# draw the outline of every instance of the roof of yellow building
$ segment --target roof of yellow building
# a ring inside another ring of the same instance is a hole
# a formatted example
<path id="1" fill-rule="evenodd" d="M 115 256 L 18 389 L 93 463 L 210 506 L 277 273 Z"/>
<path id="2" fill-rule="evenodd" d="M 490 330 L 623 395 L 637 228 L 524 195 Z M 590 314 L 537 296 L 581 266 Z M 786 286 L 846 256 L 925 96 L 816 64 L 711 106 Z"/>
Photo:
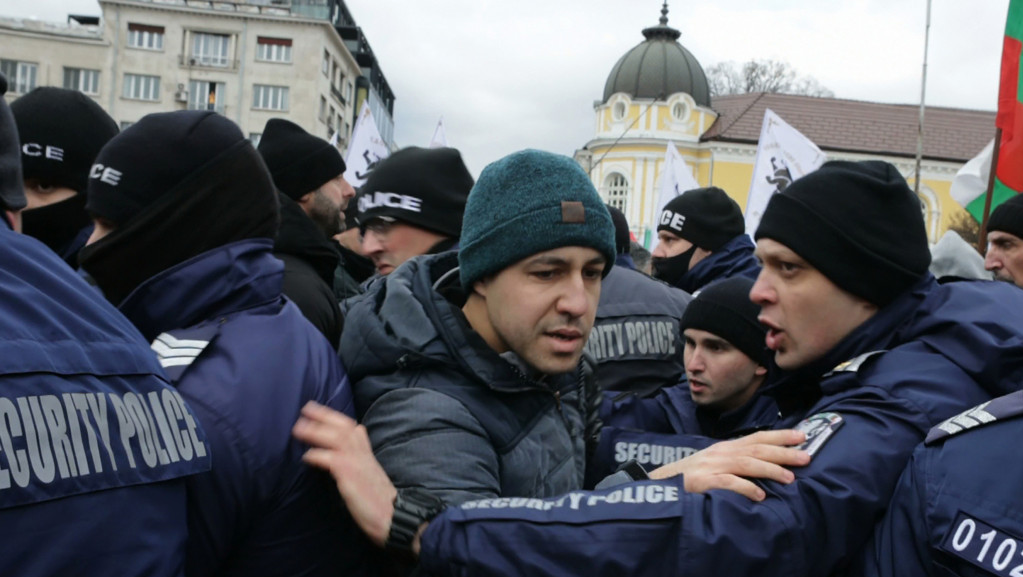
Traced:
<path id="1" fill-rule="evenodd" d="M 755 143 L 759 138 L 765 110 L 769 108 L 824 150 L 867 153 L 893 156 L 916 157 L 919 105 L 901 105 L 773 93 L 751 93 L 713 97 L 711 106 L 720 116 L 700 140 Z M 977 155 L 995 135 L 994 119 L 996 112 L 935 107 L 927 107 L 925 111 L 923 156 L 928 159 L 964 162 Z"/>

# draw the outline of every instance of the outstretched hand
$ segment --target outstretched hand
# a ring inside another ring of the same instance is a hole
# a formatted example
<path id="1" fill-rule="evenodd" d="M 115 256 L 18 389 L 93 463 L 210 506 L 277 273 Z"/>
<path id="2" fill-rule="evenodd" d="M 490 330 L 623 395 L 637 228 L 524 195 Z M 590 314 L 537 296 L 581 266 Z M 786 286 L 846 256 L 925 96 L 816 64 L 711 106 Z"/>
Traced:
<path id="1" fill-rule="evenodd" d="M 306 463 L 329 471 L 337 482 L 338 489 L 352 517 L 374 543 L 383 546 L 389 534 L 394 502 L 397 491 L 373 454 L 366 429 L 344 414 L 310 401 L 303 407 L 300 418 L 293 428 L 293 436 L 311 446 L 302 458 Z"/>
<path id="2" fill-rule="evenodd" d="M 795 476 L 787 467 L 807 465 L 810 461 L 810 454 L 792 447 L 806 440 L 803 432 L 792 430 L 760 431 L 738 439 L 716 443 L 684 459 L 663 466 L 650 473 L 651 479 L 663 479 L 683 474 L 686 492 L 701 493 L 714 489 L 727 489 L 745 496 L 754 501 L 762 501 L 766 496 L 765 491 L 748 479 L 752 478 L 767 479 L 787 484 L 794 480 Z"/>

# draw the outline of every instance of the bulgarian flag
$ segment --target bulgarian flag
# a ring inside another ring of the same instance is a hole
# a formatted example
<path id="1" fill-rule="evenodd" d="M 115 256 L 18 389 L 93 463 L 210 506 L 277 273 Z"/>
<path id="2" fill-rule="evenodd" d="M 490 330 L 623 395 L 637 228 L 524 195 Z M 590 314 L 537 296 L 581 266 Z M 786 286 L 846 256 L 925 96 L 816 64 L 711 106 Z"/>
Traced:
<path id="1" fill-rule="evenodd" d="M 991 205 L 992 210 L 1006 200 L 1023 191 L 1023 87 L 1020 83 L 1023 78 L 1020 73 L 1021 53 L 1023 46 L 1023 0 L 1010 0 L 1004 40 L 996 126 L 1000 131 L 1000 135 Z M 982 195 L 965 206 L 979 222 L 983 219 L 984 196 Z"/>

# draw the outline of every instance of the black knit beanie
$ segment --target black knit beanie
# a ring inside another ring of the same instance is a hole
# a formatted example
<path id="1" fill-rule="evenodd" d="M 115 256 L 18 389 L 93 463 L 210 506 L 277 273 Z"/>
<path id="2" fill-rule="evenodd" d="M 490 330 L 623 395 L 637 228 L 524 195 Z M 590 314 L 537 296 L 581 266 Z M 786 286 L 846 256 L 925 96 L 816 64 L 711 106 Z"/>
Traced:
<path id="1" fill-rule="evenodd" d="M 1008 233 L 1023 239 L 1023 194 L 1018 194 L 1007 200 L 1001 204 L 992 212 L 988 222 L 988 231 L 999 231 Z"/>
<path id="2" fill-rule="evenodd" d="M 884 306 L 926 274 L 931 259 L 920 203 L 896 168 L 884 161 L 830 161 L 815 171 L 795 181 L 783 191 L 774 195 L 767 206 L 755 235 L 756 239 L 770 238 L 788 247 L 816 268 L 839 287 L 878 306 Z"/>
<path id="3" fill-rule="evenodd" d="M 306 194 L 314 191 L 324 184 L 345 172 L 346 165 L 337 149 L 326 141 L 310 134 L 293 122 L 275 117 L 267 122 L 259 142 L 258 149 L 264 160 L 278 189 L 287 196 L 296 201 Z"/>
<path id="4" fill-rule="evenodd" d="M 22 209 L 26 206 L 26 200 L 21 166 L 20 147 L 18 135 L 14 118 L 3 96 L 6 92 L 8 86 L 6 77 L 0 73 L 0 208 L 15 211 Z"/>
<path id="5" fill-rule="evenodd" d="M 462 159 L 460 152 L 453 148 L 430 148 L 408 147 L 396 152 L 379 163 L 371 172 L 359 192 L 358 205 L 360 228 L 375 218 L 388 217 L 454 238 L 460 237 L 466 201 L 474 182 Z"/>
<path id="6" fill-rule="evenodd" d="M 766 365 L 771 354 L 765 343 L 766 329 L 757 319 L 761 308 L 751 301 L 749 295 L 754 283 L 751 278 L 736 276 L 712 284 L 703 289 L 687 306 L 683 314 L 680 324 L 682 330 L 690 328 L 709 332 L 727 341 L 759 365 Z"/>
<path id="7" fill-rule="evenodd" d="M 699 247 L 713 252 L 745 231 L 744 217 L 737 203 L 728 196 L 722 189 L 715 187 L 707 187 L 690 190 L 668 202 L 661 213 L 657 231 L 667 230 Z"/>
<path id="8" fill-rule="evenodd" d="M 208 251 L 245 239 L 274 239 L 279 221 L 278 197 L 262 158 L 234 123 L 219 114 L 200 110 L 149 114 L 110 141 L 99 154 L 90 179 L 87 205 L 93 214 L 111 221 L 117 227 L 110 234 L 82 249 L 78 257 L 82 268 L 91 275 L 109 300 L 117 306 L 143 282 L 161 272 Z"/>
<path id="9" fill-rule="evenodd" d="M 147 115 L 105 146 L 97 157 L 89 181 L 89 198 L 86 208 L 91 214 L 104 218 L 117 225 L 129 220 L 178 184 L 232 146 L 246 139 L 237 125 L 219 114 L 205 111 L 180 111 Z"/>
<path id="10" fill-rule="evenodd" d="M 617 254 L 629 254 L 631 246 L 631 238 L 628 221 L 623 213 L 619 209 L 608 204 L 605 204 L 608 210 L 615 228 L 615 243 Z"/>
<path id="11" fill-rule="evenodd" d="M 101 148 L 119 132 L 117 124 L 95 101 L 78 91 L 52 87 L 38 87 L 11 104 L 22 145 L 22 162 L 24 179 L 36 178 L 48 184 L 70 188 L 81 194 L 85 191 L 91 166 Z"/>

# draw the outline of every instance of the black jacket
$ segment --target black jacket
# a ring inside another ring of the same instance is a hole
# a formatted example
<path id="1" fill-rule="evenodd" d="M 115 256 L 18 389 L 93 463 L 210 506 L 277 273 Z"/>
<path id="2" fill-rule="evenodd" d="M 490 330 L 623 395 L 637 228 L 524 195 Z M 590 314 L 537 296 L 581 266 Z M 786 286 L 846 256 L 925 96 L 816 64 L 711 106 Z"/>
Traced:
<path id="1" fill-rule="evenodd" d="M 281 225 L 274 247 L 274 255 L 285 263 L 283 294 L 296 304 L 306 318 L 326 337 L 333 347 L 337 348 L 343 324 L 343 317 L 333 292 L 334 272 L 339 262 L 339 253 L 334 241 L 325 237 L 297 203 L 284 195 L 279 195 L 281 204 Z"/>

